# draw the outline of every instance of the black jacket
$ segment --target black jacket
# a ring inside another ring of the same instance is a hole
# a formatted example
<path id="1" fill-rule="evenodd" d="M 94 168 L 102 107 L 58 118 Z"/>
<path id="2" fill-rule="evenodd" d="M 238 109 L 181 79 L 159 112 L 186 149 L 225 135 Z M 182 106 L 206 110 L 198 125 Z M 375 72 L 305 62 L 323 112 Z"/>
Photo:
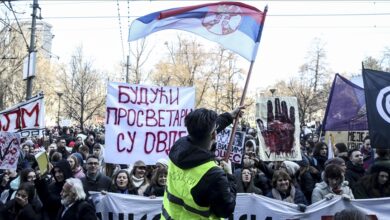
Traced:
<path id="1" fill-rule="evenodd" d="M 26 206 L 22 207 L 14 200 L 16 199 L 11 199 L 13 200 L 8 201 L 4 206 L 0 208 L 0 219 L 3 220 L 13 220 L 17 219 L 24 220 L 40 220 L 41 218 L 40 211 L 35 208 L 32 204 L 27 204 Z"/>
<path id="2" fill-rule="evenodd" d="M 235 208 L 236 190 L 235 180 L 233 175 L 226 175 L 222 169 L 218 167 L 214 167 L 207 172 L 201 179 L 197 185 L 192 189 L 191 193 L 194 200 L 199 206 L 210 207 L 210 211 L 218 217 L 228 218 L 233 213 Z M 173 146 L 169 154 L 169 158 L 175 165 L 184 170 L 189 169 L 214 160 L 216 156 L 211 152 L 194 144 L 195 143 L 187 136 L 179 139 Z M 219 116 L 217 120 L 218 128 L 217 132 L 222 130 L 232 122 L 232 118 L 228 112 Z"/>
<path id="3" fill-rule="evenodd" d="M 58 213 L 57 218 L 57 220 L 97 220 L 96 212 L 94 207 L 88 202 L 84 200 L 77 200 L 64 214 L 63 212 L 65 208 L 66 207 L 62 206 Z"/>
<path id="4" fill-rule="evenodd" d="M 58 182 L 54 176 L 54 168 L 58 167 L 62 171 L 64 175 L 65 180 L 72 177 L 72 172 L 68 160 L 61 160 L 53 165 L 52 173 L 54 181 L 50 182 L 49 180 L 41 179 L 42 180 L 37 179 L 35 182 L 36 189 L 40 199 L 43 205 L 43 208 L 50 220 L 56 219 L 57 214 L 62 205 L 61 202 L 61 197 L 60 193 L 65 182 L 66 181 Z"/>
<path id="5" fill-rule="evenodd" d="M 345 178 L 349 183 L 350 188 L 353 190 L 356 183 L 364 176 L 365 172 L 363 166 L 359 166 L 355 165 L 350 161 L 348 161 L 346 165 L 347 167 L 345 175 Z"/>

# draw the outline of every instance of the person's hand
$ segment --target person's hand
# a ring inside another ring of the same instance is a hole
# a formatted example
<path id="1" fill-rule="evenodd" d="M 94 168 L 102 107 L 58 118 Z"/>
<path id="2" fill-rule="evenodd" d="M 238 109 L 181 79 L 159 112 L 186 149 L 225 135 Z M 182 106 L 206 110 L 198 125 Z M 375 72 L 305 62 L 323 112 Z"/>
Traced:
<path id="1" fill-rule="evenodd" d="M 157 197 L 154 195 L 149 196 L 150 199 L 155 199 Z"/>
<path id="2" fill-rule="evenodd" d="M 342 196 L 341 196 L 343 200 L 348 201 L 352 200 L 351 199 L 351 197 L 350 196 L 346 194 L 342 194 Z"/>
<path id="3" fill-rule="evenodd" d="M 28 203 L 28 197 L 15 196 L 15 200 L 20 206 L 25 207 Z"/>
<path id="4" fill-rule="evenodd" d="M 107 191 L 103 190 L 101 190 L 101 194 L 103 195 L 107 195 Z"/>
<path id="5" fill-rule="evenodd" d="M 6 174 L 4 174 L 2 179 L 1 186 L 5 187 L 9 181 L 9 177 L 8 173 Z"/>
<path id="6" fill-rule="evenodd" d="M 324 196 L 326 197 L 323 197 L 327 200 L 330 200 L 334 198 L 335 195 L 331 193 L 328 194 Z"/>
<path id="7" fill-rule="evenodd" d="M 301 204 L 297 204 L 298 207 L 297 207 L 299 211 L 304 212 L 305 212 L 305 211 L 307 207 L 306 205 L 299 203 Z"/>
<path id="8" fill-rule="evenodd" d="M 224 173 L 232 174 L 231 160 L 230 162 L 230 160 L 227 162 L 223 160 L 221 160 L 220 163 L 221 168 L 226 172 Z"/>
<path id="9" fill-rule="evenodd" d="M 243 113 L 243 111 L 241 111 L 247 107 L 244 105 L 242 106 L 240 106 L 236 108 L 231 112 L 230 113 L 233 118 L 236 118 L 238 114 L 239 117 L 242 117 Z"/>
<path id="10" fill-rule="evenodd" d="M 266 127 L 261 119 L 256 120 L 258 126 L 264 139 L 266 145 L 270 150 L 271 153 L 281 154 L 282 153 L 290 153 L 293 148 L 294 141 L 295 125 L 295 109 L 291 106 L 288 114 L 288 109 L 285 101 L 280 102 L 279 98 L 275 98 L 275 115 L 273 112 L 274 108 L 271 100 L 268 100 L 267 105 L 267 123 Z"/>

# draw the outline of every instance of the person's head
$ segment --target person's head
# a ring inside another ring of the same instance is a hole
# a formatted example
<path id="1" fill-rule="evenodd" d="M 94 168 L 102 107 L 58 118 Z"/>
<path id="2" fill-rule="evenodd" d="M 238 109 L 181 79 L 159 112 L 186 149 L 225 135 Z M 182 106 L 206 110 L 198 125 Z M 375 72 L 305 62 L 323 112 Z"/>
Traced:
<path id="1" fill-rule="evenodd" d="M 63 155 L 59 152 L 55 151 L 55 153 L 54 151 L 50 158 L 50 160 L 53 164 L 53 162 L 57 162 L 63 159 L 62 156 Z"/>
<path id="2" fill-rule="evenodd" d="M 94 143 L 95 143 L 95 138 L 93 134 L 89 134 L 86 140 L 86 144 L 91 145 Z"/>
<path id="3" fill-rule="evenodd" d="M 94 175 L 98 174 L 100 167 L 100 165 L 99 158 L 94 155 L 89 155 L 86 161 L 86 166 L 87 174 L 90 175 Z"/>
<path id="4" fill-rule="evenodd" d="M 363 212 L 355 208 L 346 208 L 339 212 L 338 212 L 335 214 L 333 219 L 336 220 L 368 220 L 368 219 L 367 215 Z"/>
<path id="5" fill-rule="evenodd" d="M 371 151 L 371 146 L 370 137 L 368 136 L 366 136 L 363 141 L 363 148 L 367 151 Z"/>
<path id="6" fill-rule="evenodd" d="M 384 185 L 390 185 L 389 177 L 390 173 L 390 168 L 385 165 L 378 164 L 374 164 L 371 168 L 370 171 L 371 175 L 372 175 L 376 176 L 376 181 L 379 185 L 383 186 Z"/>
<path id="7" fill-rule="evenodd" d="M 329 164 L 331 165 L 326 166 L 324 173 L 324 180 L 328 185 L 330 188 L 334 189 L 338 189 L 340 188 L 342 183 L 344 180 L 344 176 L 342 168 L 340 166 L 333 164 Z"/>
<path id="8" fill-rule="evenodd" d="M 66 160 L 61 160 L 53 164 L 53 168 L 51 171 L 52 175 L 54 178 L 56 182 L 63 182 L 68 178 L 72 177 L 72 171 L 68 161 Z"/>
<path id="9" fill-rule="evenodd" d="M 274 188 L 280 192 L 284 192 L 283 193 L 287 192 L 290 188 L 291 178 L 288 173 L 282 170 L 278 170 L 274 172 L 272 180 L 272 184 L 273 188 Z"/>
<path id="10" fill-rule="evenodd" d="M 345 143 L 336 143 L 335 146 L 335 156 L 337 156 L 341 153 L 344 153 L 348 151 L 347 147 Z"/>
<path id="11" fill-rule="evenodd" d="M 362 166 L 363 164 L 363 156 L 359 149 L 351 149 L 348 153 L 349 160 L 351 161 L 353 165 L 355 165 Z"/>
<path id="12" fill-rule="evenodd" d="M 69 163 L 72 170 L 74 170 L 79 167 L 79 163 L 78 158 L 74 155 L 70 155 L 67 159 L 67 160 Z"/>
<path id="13" fill-rule="evenodd" d="M 80 200 L 84 200 L 86 197 L 81 180 L 76 178 L 71 178 L 67 179 L 64 185 L 60 194 L 61 196 L 61 204 L 64 204 L 62 205 L 67 206 L 71 204 L 76 201 Z"/>
<path id="14" fill-rule="evenodd" d="M 62 137 L 59 137 L 57 140 L 57 148 L 62 149 L 66 147 L 66 139 Z"/>
<path id="15" fill-rule="evenodd" d="M 100 157 L 102 152 L 102 145 L 98 143 L 94 143 L 93 146 L 93 155 L 98 156 L 96 157 Z"/>
<path id="16" fill-rule="evenodd" d="M 146 173 L 146 167 L 145 163 L 141 160 L 139 160 L 135 162 L 132 170 L 131 175 L 132 175 L 138 178 L 144 178 Z"/>
<path id="17" fill-rule="evenodd" d="M 83 145 L 79 147 L 79 153 L 81 153 L 81 155 L 82 155 L 84 159 L 88 158 L 89 154 L 89 147 L 85 145 Z"/>
<path id="18" fill-rule="evenodd" d="M 256 144 L 254 140 L 249 140 L 245 142 L 245 153 L 253 153 L 251 152 L 255 153 L 256 151 Z"/>
<path id="19" fill-rule="evenodd" d="M 251 170 L 247 168 L 243 168 L 241 171 L 241 178 L 243 183 L 249 184 L 252 180 L 252 174 Z"/>
<path id="20" fill-rule="evenodd" d="M 166 159 L 162 158 L 161 158 L 159 159 L 158 159 L 155 165 L 156 165 L 156 168 L 168 168 L 168 161 Z"/>
<path id="21" fill-rule="evenodd" d="M 164 186 L 166 185 L 167 175 L 167 168 L 163 167 L 155 169 L 153 175 L 151 179 L 151 184 L 160 186 Z"/>
<path id="22" fill-rule="evenodd" d="M 189 113 L 185 118 L 185 125 L 187 129 L 188 133 L 193 140 L 200 143 L 205 143 L 205 147 L 210 151 L 211 145 L 216 141 L 216 121 L 218 116 L 216 112 L 203 108 L 199 108 Z"/>
<path id="23" fill-rule="evenodd" d="M 296 163 L 292 161 L 283 161 L 280 167 L 278 168 L 282 170 L 283 170 L 287 173 L 292 177 L 296 176 L 295 175 L 299 170 L 300 166 Z"/>
<path id="24" fill-rule="evenodd" d="M 29 182 L 25 182 L 20 184 L 15 195 L 15 199 L 17 203 L 21 204 L 22 202 L 22 201 L 26 200 L 31 204 L 34 198 L 35 194 L 35 188 L 33 184 Z"/>
<path id="25" fill-rule="evenodd" d="M 325 167 L 331 164 L 333 164 L 337 165 L 341 167 L 344 174 L 345 174 L 346 169 L 347 169 L 344 159 L 338 157 L 334 157 L 336 158 L 328 159 L 325 163 Z"/>
<path id="26" fill-rule="evenodd" d="M 114 176 L 112 180 L 113 185 L 117 188 L 121 190 L 130 189 L 133 187 L 132 181 L 129 174 L 127 170 L 121 169 L 123 170 L 119 170 Z"/>
<path id="27" fill-rule="evenodd" d="M 25 156 L 29 155 L 29 150 L 30 152 L 29 146 L 26 144 L 24 144 L 22 148 L 23 153 Z"/>
<path id="28" fill-rule="evenodd" d="M 82 137 L 80 136 L 78 136 L 75 141 L 75 146 L 79 145 L 83 143 Z"/>
<path id="29" fill-rule="evenodd" d="M 390 160 L 390 149 L 376 148 L 376 153 L 378 156 L 378 158 L 385 159 L 386 159 Z"/>
<path id="30" fill-rule="evenodd" d="M 20 183 L 29 182 L 34 183 L 34 182 L 36 178 L 36 174 L 34 170 L 35 169 L 30 168 L 26 168 L 20 171 Z"/>
<path id="31" fill-rule="evenodd" d="M 54 143 L 53 143 L 49 145 L 48 148 L 48 153 L 50 154 L 51 151 L 56 150 L 57 150 L 57 145 Z"/>
<path id="32" fill-rule="evenodd" d="M 314 149 L 313 155 L 316 156 L 320 156 L 327 157 L 328 155 L 328 146 L 323 142 L 319 142 L 315 144 Z"/>

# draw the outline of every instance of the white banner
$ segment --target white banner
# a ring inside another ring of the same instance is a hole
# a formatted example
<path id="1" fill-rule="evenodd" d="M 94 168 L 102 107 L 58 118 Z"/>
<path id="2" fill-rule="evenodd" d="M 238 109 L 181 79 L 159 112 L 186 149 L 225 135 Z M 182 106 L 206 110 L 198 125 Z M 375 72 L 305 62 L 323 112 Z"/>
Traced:
<path id="1" fill-rule="evenodd" d="M 20 136 L 18 133 L 4 132 L 0 132 L 0 169 L 11 169 L 16 170 L 17 166 L 17 164 L 20 152 Z"/>
<path id="2" fill-rule="evenodd" d="M 302 220 L 323 219 L 321 220 L 333 219 L 334 214 L 347 208 L 356 208 L 366 213 L 372 219 L 390 219 L 390 198 L 372 199 L 356 200 L 346 201 L 340 197 L 336 197 L 331 200 L 322 200 L 307 207 L 305 212 L 298 211 L 297 205 L 253 194 L 238 194 L 236 200 L 236 206 L 235 211 L 229 219 L 258 219 L 277 220 L 298 219 Z M 109 193 L 103 196 L 101 193 L 93 192 L 92 197 L 96 207 L 97 214 L 102 220 L 137 219 L 159 219 L 159 215 L 162 205 L 162 198 L 151 199 L 147 197 Z"/>
<path id="3" fill-rule="evenodd" d="M 240 164 L 241 162 L 244 151 L 245 132 L 236 131 L 235 134 L 234 140 L 229 158 L 231 162 Z M 218 158 L 224 158 L 226 154 L 227 150 L 227 147 L 230 139 L 231 129 L 226 129 L 222 131 L 217 135 L 217 139 L 215 155 Z"/>
<path id="4" fill-rule="evenodd" d="M 34 136 L 41 136 L 45 128 L 45 116 L 44 99 L 43 95 L 38 95 L 38 96 L 5 110 L 0 112 L 0 131 L 11 132 L 16 132 L 20 134 L 21 138 L 29 137 Z"/>
<path id="5" fill-rule="evenodd" d="M 259 99 L 256 105 L 256 125 L 257 123 L 260 145 L 259 152 L 261 160 L 266 161 L 301 160 L 300 145 L 300 128 L 298 106 L 296 97 L 264 97 Z"/>
<path id="6" fill-rule="evenodd" d="M 154 164 L 159 158 L 166 158 L 174 142 L 181 137 L 187 135 L 187 133 L 184 123 L 184 118 L 194 109 L 195 97 L 195 89 L 192 87 L 164 87 L 137 85 L 110 82 L 108 86 L 105 133 L 105 162 L 119 164 L 129 164 L 141 159 L 147 164 Z"/>

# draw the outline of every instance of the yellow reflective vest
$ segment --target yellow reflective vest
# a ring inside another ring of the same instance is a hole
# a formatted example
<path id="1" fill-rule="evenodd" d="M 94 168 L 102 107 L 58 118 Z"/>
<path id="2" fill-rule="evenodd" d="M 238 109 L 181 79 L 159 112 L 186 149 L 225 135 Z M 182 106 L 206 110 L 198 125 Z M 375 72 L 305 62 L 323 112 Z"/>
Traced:
<path id="1" fill-rule="evenodd" d="M 184 170 L 178 167 L 173 163 L 169 159 L 168 166 L 168 171 L 166 191 L 165 190 L 163 201 L 163 206 L 162 210 L 161 219 L 169 220 L 170 219 L 180 220 L 201 219 L 221 219 L 210 213 L 210 207 L 205 207 L 197 205 L 194 200 L 191 193 L 192 188 L 196 186 L 203 176 L 213 167 L 217 166 L 213 160 L 193 168 Z"/>

